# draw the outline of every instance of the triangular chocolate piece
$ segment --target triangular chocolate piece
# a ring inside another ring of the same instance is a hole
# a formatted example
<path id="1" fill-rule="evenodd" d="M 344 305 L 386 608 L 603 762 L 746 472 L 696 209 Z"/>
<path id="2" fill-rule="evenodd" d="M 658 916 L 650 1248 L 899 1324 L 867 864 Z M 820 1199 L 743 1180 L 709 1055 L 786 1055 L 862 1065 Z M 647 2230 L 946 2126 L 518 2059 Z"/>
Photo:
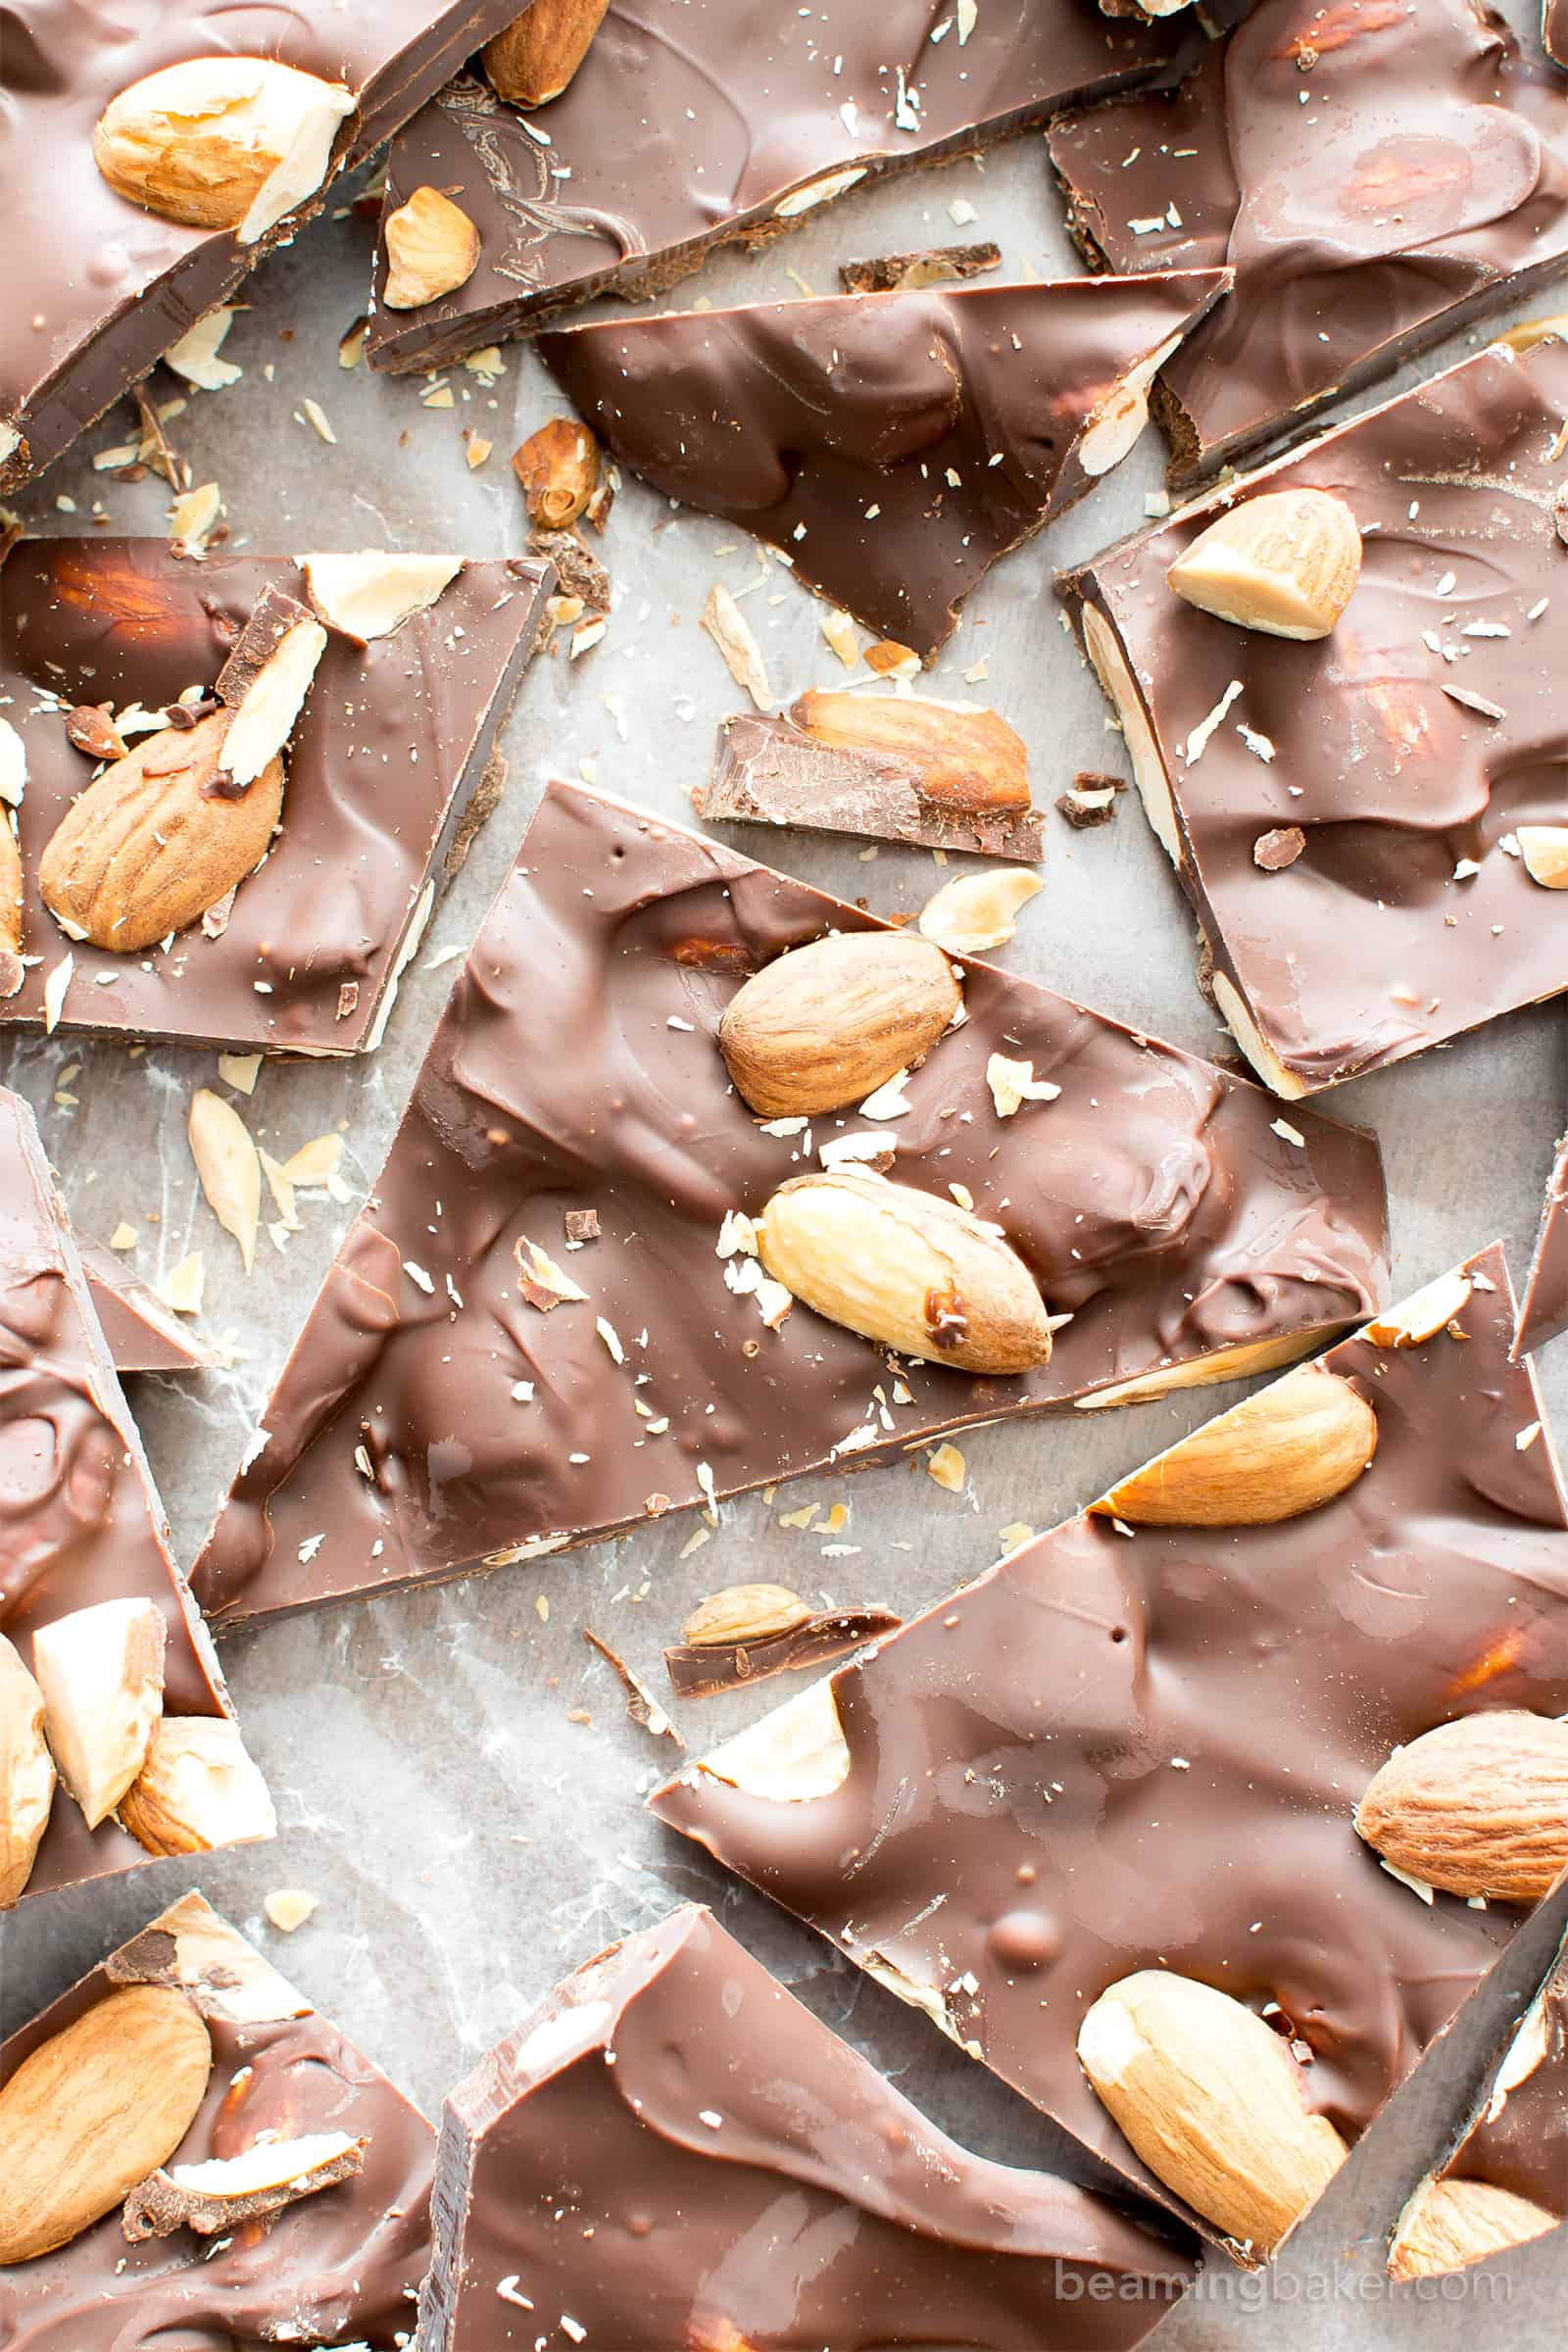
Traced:
<path id="1" fill-rule="evenodd" d="M 1558 1140 L 1543 1202 L 1540 1221 L 1520 1308 L 1513 1348 L 1515 1356 L 1528 1354 L 1568 1329 L 1568 1138 L 1567 1134 Z"/>
<path id="2" fill-rule="evenodd" d="M 840 931 L 909 942 L 856 908 L 625 804 L 560 782 L 551 786 L 456 987 L 368 1205 L 349 1233 L 270 1401 L 193 1576 L 203 1605 L 222 1624 L 542 1554 L 806 1470 L 901 1454 L 942 1430 L 1041 1408 L 1113 1402 L 1285 1360 L 1374 1305 L 1385 1284 L 1382 1181 L 1373 1139 L 1316 1117 L 1285 1129 L 1256 1088 L 988 964 L 957 960 L 965 1012 L 898 1087 L 858 1083 L 840 1112 L 759 1118 L 732 1086 L 715 1031 L 745 978 L 791 950 Z M 981 1307 L 927 1305 L 926 1360 L 897 1356 L 763 1280 L 754 1223 L 781 1184 L 838 1160 L 865 1172 L 869 1156 L 1008 1259 L 1039 1326 L 1042 1299 L 1058 1320 L 1049 1360 L 1003 1378 L 940 1362 Z"/>
<path id="3" fill-rule="evenodd" d="M 186 1331 L 175 1314 L 105 1244 L 78 1234 L 76 1243 L 97 1318 L 117 1372 L 121 1377 L 141 1372 L 179 1374 L 212 1368 L 219 1361 L 216 1351 Z"/>

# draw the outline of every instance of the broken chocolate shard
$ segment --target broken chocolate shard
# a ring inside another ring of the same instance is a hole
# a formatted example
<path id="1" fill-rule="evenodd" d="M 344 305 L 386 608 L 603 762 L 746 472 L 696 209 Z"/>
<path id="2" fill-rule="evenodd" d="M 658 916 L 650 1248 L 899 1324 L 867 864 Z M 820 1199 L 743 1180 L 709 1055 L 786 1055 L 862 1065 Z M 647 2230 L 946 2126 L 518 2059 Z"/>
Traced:
<path id="1" fill-rule="evenodd" d="M 625 1692 L 629 1719 L 652 1736 L 670 1739 L 677 1747 L 685 1749 L 686 1741 L 663 1707 L 621 1655 L 592 1628 L 584 1626 L 583 1639 L 612 1668 Z"/>
<path id="2" fill-rule="evenodd" d="M 75 1237 L 98 1323 L 119 1376 L 140 1373 L 182 1374 L 215 1368 L 219 1360 L 218 1352 L 194 1336 L 150 1288 L 107 1246 L 86 1236 Z"/>
<path id="3" fill-rule="evenodd" d="M 241 708 L 284 637 L 298 626 L 319 625 L 311 608 L 274 581 L 268 581 L 241 624 L 211 689 L 218 702 L 236 711 Z"/>
<path id="4" fill-rule="evenodd" d="M 1513 1343 L 1514 1358 L 1529 1354 L 1568 1329 L 1568 1137 L 1558 1139 L 1544 1196 Z"/>
<path id="5" fill-rule="evenodd" d="M 535 342 L 540 357 L 613 456 L 665 495 L 737 525 L 785 552 L 798 576 L 879 632 L 930 659 L 957 625 L 957 607 L 995 562 L 1034 535 L 1128 454 L 1148 417 L 1149 386 L 1181 339 L 1228 289 L 1225 271 L 1199 271 L 868 296 L 839 296 L 546 330 Z"/>
<path id="6" fill-rule="evenodd" d="M 419 2306 L 419 2340 L 428 2352 L 491 2352 L 553 2332 L 618 2352 L 732 2352 L 788 2342 L 857 2352 L 957 2342 L 981 2352 L 1130 2352 L 1197 2276 L 1186 2242 L 1158 2236 L 1136 2216 L 1062 2178 L 976 2158 L 937 2129 L 857 2052 L 800 2003 L 704 1910 L 691 1906 L 612 1945 L 566 1980 L 455 2089 L 444 2108 L 434 2194 L 434 2257 Z"/>
<path id="7" fill-rule="evenodd" d="M 905 1080 L 906 1113 L 879 1125 L 874 1104 L 814 1122 L 813 1160 L 857 1130 L 896 1152 L 896 1178 L 945 1199 L 961 1183 L 980 1217 L 997 1218 L 1058 1316 L 1050 1364 L 995 1379 L 911 1360 L 892 1374 L 878 1346 L 800 1305 L 781 1320 L 743 1238 L 802 1160 L 797 1124 L 759 1123 L 733 1089 L 716 1038 L 723 1009 L 752 971 L 827 933 L 886 930 L 869 914 L 609 796 L 553 782 L 451 996 L 368 1205 L 351 1229 L 261 1418 L 264 1429 L 203 1546 L 195 1588 L 220 1626 L 557 1552 L 660 1515 L 814 1468 L 893 1458 L 938 1432 L 1019 1412 L 1122 1399 L 1281 1362 L 1379 1303 L 1386 1290 L 1383 1192 L 1375 1143 L 1317 1116 L 1283 1137 L 1260 1090 L 989 964 L 956 959 L 968 1014 Z M 999 1121 L 985 1066 L 1003 1043 L 1061 1098 Z M 565 1250 L 564 1215 L 592 1197 L 603 1232 L 590 1250 Z"/>
<path id="8" fill-rule="evenodd" d="M 1092 771 L 1079 771 L 1074 777 L 1072 789 L 1057 797 L 1054 806 L 1074 829 L 1092 829 L 1111 822 L 1115 816 L 1117 799 L 1126 789 L 1125 781 L 1113 775 Z"/>
<path id="9" fill-rule="evenodd" d="M 855 261 L 839 266 L 840 289 L 847 294 L 885 293 L 957 282 L 986 274 L 1001 268 L 1001 248 L 993 242 L 983 242 L 966 245 L 933 248 Z"/>
<path id="10" fill-rule="evenodd" d="M 711 1695 L 782 1673 L 816 1666 L 895 1632 L 904 1621 L 897 1611 L 870 1605 L 833 1609 L 808 1616 L 804 1622 L 758 1640 L 682 1644 L 666 1647 L 662 1654 L 672 1687 L 683 1698 Z"/>
<path id="11" fill-rule="evenodd" d="M 1154 410 L 1173 446 L 1172 480 L 1188 481 L 1302 423 L 1332 399 L 1377 379 L 1436 341 L 1546 284 L 1568 267 L 1568 83 L 1526 50 L 1494 9 L 1465 0 L 1351 0 L 1326 11 L 1321 0 L 1259 0 L 1245 21 L 1214 43 L 1176 91 L 1134 95 L 1054 122 L 1047 143 L 1090 265 L 1118 271 L 1231 265 L 1237 281 L 1229 302 L 1198 325 L 1161 376 Z"/>
<path id="12" fill-rule="evenodd" d="M 291 2205 L 357 2177 L 363 2171 L 366 2140 L 333 2132 L 262 2142 L 236 2156 L 163 2167 L 142 2181 L 125 2197 L 122 2217 L 122 2233 L 129 2244 L 172 2235 L 182 2229 L 206 2238 L 243 2226 L 269 2220 Z"/>

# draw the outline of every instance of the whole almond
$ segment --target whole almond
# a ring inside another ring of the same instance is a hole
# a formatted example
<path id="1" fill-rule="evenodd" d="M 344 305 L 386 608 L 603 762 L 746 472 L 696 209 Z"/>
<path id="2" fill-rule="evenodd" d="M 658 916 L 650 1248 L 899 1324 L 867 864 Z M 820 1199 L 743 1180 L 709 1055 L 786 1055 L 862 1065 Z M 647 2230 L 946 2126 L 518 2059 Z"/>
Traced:
<path id="1" fill-rule="evenodd" d="M 1316 489 L 1263 493 L 1235 506 L 1206 527 L 1167 570 L 1168 584 L 1184 600 L 1237 626 L 1296 640 L 1314 640 L 1329 636 L 1349 602 L 1359 576 L 1363 550 L 1358 525 L 1343 500 Z"/>
<path id="2" fill-rule="evenodd" d="M 24 969 L 21 957 L 23 936 L 24 879 L 19 845 L 9 812 L 0 802 L 0 1001 L 15 996 L 24 981 Z"/>
<path id="3" fill-rule="evenodd" d="M 1361 1837 L 1392 1865 L 1428 1885 L 1455 1894 L 1526 1903 L 1543 1898 L 1568 1864 L 1568 1722 L 1524 1711 L 1493 1710 L 1462 1717 L 1433 1729 L 1396 1750 L 1377 1773 L 1356 1809 L 1355 1826 Z"/>
<path id="4" fill-rule="evenodd" d="M 55 1770 L 44 1735 L 44 1695 L 13 1644 L 0 1634 L 0 1911 L 14 1906 L 25 1889 L 50 1816 L 56 1782 Z"/>
<path id="5" fill-rule="evenodd" d="M 818 1313 L 903 1353 L 966 1371 L 1006 1375 L 1032 1370 L 1049 1360 L 1052 1343 L 1047 1306 L 1026 1264 L 997 1233 L 954 1202 L 873 1175 L 848 1170 L 794 1178 L 771 1196 L 758 1228 L 758 1250 L 766 1271 Z"/>
<path id="6" fill-rule="evenodd" d="M 585 57 L 606 13 L 609 0 L 535 0 L 508 28 L 487 43 L 482 53 L 483 70 L 501 98 L 522 107 L 536 107 L 558 97 L 569 84 Z"/>
<path id="7" fill-rule="evenodd" d="M 280 816 L 284 784 L 283 760 L 275 758 L 238 798 L 216 791 L 232 712 L 221 710 L 187 729 L 166 728 L 150 735 L 86 788 L 64 816 L 39 860 L 39 889 L 46 905 L 70 934 L 110 952 L 134 953 L 189 926 L 250 874 L 268 851 Z"/>
<path id="8" fill-rule="evenodd" d="M 187 1995 L 172 1987 L 148 1984 L 113 1991 L 33 2051 L 0 2088 L 0 2267 L 27 2261 L 68 2243 L 120 2203 L 129 2190 L 170 2159 L 189 2132 L 207 2089 L 213 2059 L 209 2031 Z"/>
<path id="9" fill-rule="evenodd" d="M 253 242 L 318 188 L 326 177 L 336 132 L 356 104 L 350 90 L 270 59 L 213 55 L 168 66 L 114 97 L 93 129 L 93 154 L 99 172 L 119 194 L 165 219 L 194 227 L 234 230 L 240 243 Z"/>
<path id="10" fill-rule="evenodd" d="M 725 1589 L 702 1599 L 686 1621 L 682 1639 L 688 1646 L 703 1647 L 759 1642 L 786 1634 L 810 1621 L 814 1612 L 798 1594 L 788 1589 L 773 1585 L 744 1585 Z"/>
<path id="11" fill-rule="evenodd" d="M 1134 1525 L 1198 1526 L 1265 1525 L 1314 1510 L 1351 1487 L 1372 1461 L 1379 1434 L 1375 1412 L 1351 1382 L 1314 1363 L 1295 1369 L 1184 1439 L 1090 1505 L 1090 1511 Z"/>
<path id="12" fill-rule="evenodd" d="M 482 249 L 479 231 L 467 214 L 438 189 L 422 184 L 385 218 L 384 232 L 389 270 L 381 299 L 386 308 L 401 310 L 417 308 L 463 286 L 476 270 Z"/>
<path id="13" fill-rule="evenodd" d="M 1079 2031 L 1077 2052 L 1089 2081 L 1126 2138 L 1156 2178 L 1224 2233 L 1260 2255 L 1269 2254 L 1332 2180 L 1348 2152 L 1334 2126 L 1306 2105 L 1304 2073 L 1280 2035 L 1243 2003 L 1205 1984 L 1166 1971 L 1150 1969 L 1111 1985 L 1090 2008 Z"/>
<path id="14" fill-rule="evenodd" d="M 790 709 L 790 718 L 815 741 L 835 749 L 872 754 L 904 763 L 919 799 L 934 807 L 971 813 L 1028 809 L 1030 799 L 1026 746 L 1016 732 L 993 710 L 972 705 L 906 696 L 881 698 L 847 692 L 812 689 L 801 695 Z"/>
<path id="15" fill-rule="evenodd" d="M 555 416 L 525 439 L 514 453 L 513 467 L 524 494 L 528 515 L 545 529 L 565 530 L 586 512 L 599 485 L 602 456 L 593 434 L 576 419 Z"/>
<path id="16" fill-rule="evenodd" d="M 1560 2217 L 1504 2188 L 1478 2180 L 1427 2181 L 1402 2215 L 1390 2256 L 1390 2274 L 1398 2280 L 1450 2273 L 1556 2230 Z"/>
<path id="17" fill-rule="evenodd" d="M 274 1810 L 263 1777 L 244 1747 L 237 1725 L 225 1717 L 164 1718 L 155 1729 L 142 1772 L 122 1799 L 118 1811 L 122 1824 L 149 1853 L 162 1856 L 211 1850 L 219 1846 L 270 1839 L 277 1833 Z"/>
<path id="18" fill-rule="evenodd" d="M 736 1089 L 753 1109 L 766 1116 L 813 1114 L 858 1102 L 931 1051 L 961 1004 L 958 983 L 945 955 L 933 943 L 910 933 L 876 932 L 824 938 L 779 956 L 747 981 L 731 1000 L 718 1023 L 717 1041 Z"/>

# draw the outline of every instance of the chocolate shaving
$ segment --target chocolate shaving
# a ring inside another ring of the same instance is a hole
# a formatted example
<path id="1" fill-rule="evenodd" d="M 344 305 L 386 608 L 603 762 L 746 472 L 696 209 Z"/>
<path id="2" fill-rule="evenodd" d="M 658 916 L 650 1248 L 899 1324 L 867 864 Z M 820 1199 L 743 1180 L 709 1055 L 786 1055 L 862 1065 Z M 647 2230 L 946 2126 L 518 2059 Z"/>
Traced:
<path id="1" fill-rule="evenodd" d="M 597 1209 L 574 1209 L 564 1210 L 564 1229 L 568 1242 L 590 1242 L 600 1238 L 602 1229 Z"/>
<path id="2" fill-rule="evenodd" d="M 665 1710 L 620 1655 L 590 1627 L 583 1626 L 584 1641 L 608 1661 L 620 1681 L 626 1693 L 628 1717 L 651 1736 L 668 1738 L 683 1751 L 687 1744 Z"/>
<path id="3" fill-rule="evenodd" d="M 844 293 L 879 293 L 961 281 L 988 273 L 1000 267 L 1002 257 L 999 245 L 988 241 L 969 244 L 926 249 L 852 261 L 839 267 L 839 280 Z"/>
<path id="4" fill-rule="evenodd" d="M 663 1654 L 671 1685 L 682 1698 L 711 1695 L 784 1672 L 814 1667 L 898 1630 L 904 1621 L 898 1613 L 876 1603 L 819 1613 L 783 1633 L 753 1642 L 669 1646 Z"/>

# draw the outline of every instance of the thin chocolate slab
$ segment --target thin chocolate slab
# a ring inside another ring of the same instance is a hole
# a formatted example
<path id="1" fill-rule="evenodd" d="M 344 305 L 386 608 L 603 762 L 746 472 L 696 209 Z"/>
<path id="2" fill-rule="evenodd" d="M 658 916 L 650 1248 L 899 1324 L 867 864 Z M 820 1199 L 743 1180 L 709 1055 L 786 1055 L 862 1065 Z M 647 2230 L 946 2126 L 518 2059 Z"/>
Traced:
<path id="1" fill-rule="evenodd" d="M 13 487 L 42 469 L 211 309 L 227 299 L 262 255 L 288 237 L 322 199 L 318 193 L 255 243 L 239 244 L 234 233 L 179 225 L 139 208 L 112 189 L 93 163 L 92 127 L 112 99 L 152 73 L 197 58 L 264 56 L 348 87 L 357 103 L 334 144 L 338 170 L 363 161 L 437 90 L 469 52 L 510 21 L 516 0 L 385 0 L 373 10 L 346 11 L 318 0 L 299 0 L 287 10 L 217 11 L 188 0 L 129 0 L 110 14 L 21 0 L 6 20 L 6 80 L 11 136 L 0 172 L 0 213 L 7 224 L 7 289 L 0 334 L 0 487 Z"/>
<path id="2" fill-rule="evenodd" d="M 1145 804 L 1209 942 L 1220 1007 L 1255 1067 L 1279 1093 L 1297 1097 L 1405 1056 L 1568 986 L 1568 896 L 1531 878 L 1515 828 L 1568 820 L 1568 705 L 1561 688 L 1568 552 L 1554 521 L 1568 447 L 1568 348 L 1551 339 L 1522 357 L 1497 346 L 1120 545 L 1058 582 L 1123 723 Z M 1233 498 L 1308 486 L 1344 500 L 1363 533 L 1360 582 L 1331 636 L 1300 643 L 1241 629 L 1186 603 L 1165 585 L 1166 568 Z M 1263 834 L 1296 826 L 1305 834 L 1303 852 L 1282 870 L 1263 870 L 1254 853 Z"/>
<path id="3" fill-rule="evenodd" d="M 852 2352 L 960 2343 L 974 2352 L 1113 2352 L 1140 2342 L 1197 2276 L 1190 2256 L 1098 2196 L 1063 2180 L 977 2159 L 942 2132 L 700 1908 L 692 1906 L 612 1946 L 556 1988 L 451 2094 L 444 2109 L 434 2195 L 435 2255 L 419 2308 L 425 2352 L 515 2352 L 563 2339 L 628 2352 L 792 2352 L 811 2344 Z"/>
<path id="4" fill-rule="evenodd" d="M 1514 1308 L 1500 1247 L 1472 1259 L 1423 1344 L 1381 1344 L 1433 1326 L 1395 1310 L 1321 1359 L 1372 1407 L 1376 1451 L 1337 1497 L 1271 1524 L 1154 1524 L 1085 1513 L 1046 1535 L 675 1779 L 651 1800 L 657 1814 L 794 1911 L 1145 2190 L 1163 2194 L 1089 2088 L 1074 2048 L 1085 2013 L 1109 1985 L 1142 1969 L 1169 1969 L 1264 2010 L 1306 2050 L 1303 2096 L 1353 2141 L 1494 1958 L 1519 1914 L 1419 1893 L 1388 1872 L 1352 1829 L 1352 1808 L 1393 1748 L 1450 1717 L 1483 1708 L 1568 1709 L 1568 1511 L 1530 1372 L 1507 1361 Z M 1205 1506 L 1218 1517 L 1231 1478 L 1250 1475 L 1253 1438 L 1230 1461 L 1211 1460 Z M 1170 1471 L 1162 1481 L 1172 1518 L 1195 1507 Z M 1229 1416 L 1200 1433 L 1222 1446 Z"/>
<path id="5" fill-rule="evenodd" d="M 797 574 L 872 627 L 929 659 L 957 625 L 957 606 L 992 564 L 1070 506 L 1130 450 L 1148 413 L 1148 385 L 1182 336 L 1227 290 L 1224 272 L 1171 273 L 1128 280 L 1087 279 L 810 300 L 549 330 L 536 338 L 539 355 L 614 456 L 666 495 L 744 528 L 787 553 Z"/>
<path id="6" fill-rule="evenodd" d="M 184 1328 L 177 1316 L 105 1244 L 77 1235 L 77 1245 L 95 1314 L 118 1376 L 146 1372 L 180 1374 L 212 1368 L 219 1361 L 216 1352 Z"/>
<path id="7" fill-rule="evenodd" d="M 341 2133 L 367 2142 L 359 2176 L 296 2201 L 268 2221 L 243 2222 L 213 2237 L 183 2230 L 129 2243 L 119 2206 L 58 2250 L 0 2271 L 0 2333 L 10 2352 L 99 2352 L 99 2347 L 215 2347 L 232 2342 L 365 2346 L 368 2352 L 398 2352 L 412 2341 L 416 2294 L 429 2255 L 429 2198 L 435 2133 L 376 2068 L 197 1893 L 176 1902 L 0 2048 L 0 2083 L 44 2044 L 124 1987 L 151 1985 L 178 1988 L 196 2005 L 211 2037 L 214 2067 L 201 2108 L 169 2163 L 182 2167 L 231 2159 L 265 2139 Z"/>
<path id="8" fill-rule="evenodd" d="M 826 0 L 808 15 L 754 0 L 614 0 L 564 95 L 526 116 L 500 102 L 476 70 L 459 76 L 407 126 L 390 151 L 377 293 L 386 287 L 384 218 L 423 184 L 449 193 L 481 232 L 480 265 L 461 290 L 410 313 L 377 309 L 367 346 L 372 365 L 417 370 L 446 363 L 606 290 L 640 299 L 668 289 L 721 243 L 763 244 L 850 186 L 963 152 L 1035 124 L 1056 108 L 1138 82 L 1165 66 L 1188 36 L 1178 28 L 1107 24 L 1091 0 L 987 0 L 966 29 L 948 0 L 893 0 L 869 15 L 858 0 Z"/>
<path id="9" fill-rule="evenodd" d="M 540 1554 L 810 1468 L 896 1455 L 940 1431 L 1025 1410 L 1102 1402 L 1280 1361 L 1369 1309 L 1386 1284 L 1382 1176 L 1371 1137 L 1313 1117 L 1287 1136 L 1251 1085 L 979 961 L 960 962 L 967 1016 L 906 1080 L 906 1114 L 760 1123 L 732 1090 L 714 1036 L 722 1009 L 752 970 L 829 930 L 876 930 L 875 918 L 607 796 L 553 783 L 456 986 L 374 1192 L 328 1275 L 193 1573 L 201 1603 L 222 1625 Z M 850 1132 L 895 1147 L 897 1177 L 934 1194 L 964 1186 L 980 1217 L 997 1217 L 1064 1324 L 1043 1368 L 1003 1379 L 899 1358 L 800 1305 L 770 1329 L 736 1275 L 730 1212 L 757 1217 L 774 1190 Z M 1000 1118 L 985 1075 L 989 1054 L 1004 1049 L 1062 1093 Z M 600 1232 L 573 1249 L 573 1220 L 589 1208 Z M 527 1269 L 532 1250 L 556 1265 L 543 1285 Z M 587 1295 L 556 1305 L 562 1278 Z"/>
<path id="10" fill-rule="evenodd" d="M 168 1526 L 139 1439 L 93 1312 L 84 1276 L 28 1107 L 20 1097 L 0 1088 L 0 1632 L 31 1670 L 34 1636 L 74 1612 L 107 1601 L 149 1599 L 167 1620 L 163 1710 L 166 1717 L 231 1717 L 233 1711 L 209 1637 L 171 1552 Z M 112 1875 L 147 1862 L 149 1854 L 111 1815 L 94 1830 L 65 1787 L 59 1785 L 25 1888 L 27 1896 Z"/>
<path id="11" fill-rule="evenodd" d="M 1549 56 L 1559 65 L 1568 67 L 1568 0 L 1543 0 L 1543 40 Z"/>
<path id="12" fill-rule="evenodd" d="M 1544 1196 L 1514 1340 L 1515 1356 L 1527 1354 L 1558 1336 L 1568 1325 L 1568 1137 L 1559 1138 Z"/>
<path id="13" fill-rule="evenodd" d="M 63 1026 L 251 1049 L 347 1055 L 378 1042 L 403 961 L 415 952 L 457 841 L 466 798 L 487 758 L 529 654 L 551 568 L 534 559 L 467 563 L 431 606 L 364 646 L 333 630 L 287 751 L 282 829 L 263 866 L 242 882 L 220 937 L 197 925 L 144 954 L 114 954 L 67 937 L 37 894 L 37 862 L 70 805 L 97 770 L 67 735 L 66 712 L 80 703 L 159 712 L 191 688 L 211 690 L 257 598 L 270 584 L 303 597 L 302 568 L 294 559 L 215 555 L 195 564 L 160 540 L 27 540 L 5 563 L 0 610 L 0 712 L 21 735 L 27 775 L 18 814 L 24 877 L 23 954 L 33 959 L 19 994 L 0 1003 L 0 1028 L 44 1024 L 66 972 L 57 1013 Z"/>
<path id="14" fill-rule="evenodd" d="M 1261 0 L 1173 93 L 1132 95 L 1054 122 L 1048 143 L 1076 237 L 1092 266 L 1119 271 L 1230 265 L 1237 274 L 1233 298 L 1198 327 L 1161 376 L 1155 410 L 1172 442 L 1172 480 L 1188 481 L 1304 422 L 1328 401 L 1374 380 L 1470 321 L 1496 313 L 1568 270 L 1568 83 L 1519 41 L 1494 10 L 1463 0 Z"/>

